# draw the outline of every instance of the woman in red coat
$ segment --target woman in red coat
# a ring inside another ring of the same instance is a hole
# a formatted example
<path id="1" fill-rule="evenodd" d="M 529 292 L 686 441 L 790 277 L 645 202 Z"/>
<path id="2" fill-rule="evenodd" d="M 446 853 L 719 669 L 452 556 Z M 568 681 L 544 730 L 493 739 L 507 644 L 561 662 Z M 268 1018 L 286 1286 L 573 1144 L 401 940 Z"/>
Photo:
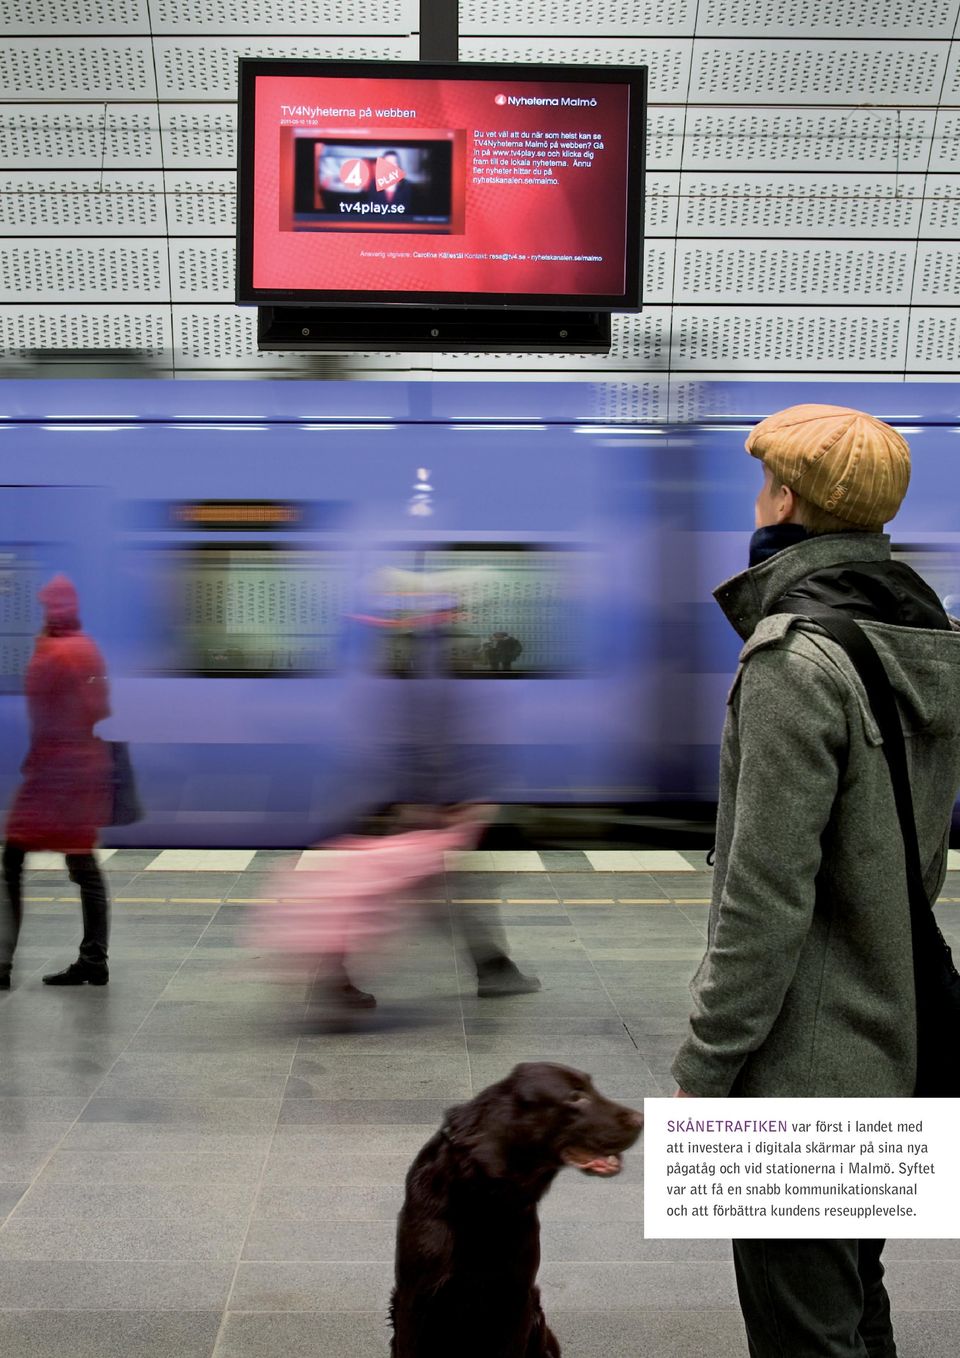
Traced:
<path id="1" fill-rule="evenodd" d="M 105 884 L 93 852 L 99 827 L 108 822 L 112 791 L 110 750 L 93 732 L 94 726 L 110 714 L 104 661 L 94 642 L 81 631 L 76 589 L 63 575 L 55 577 L 38 593 L 46 618 L 26 672 L 25 687 L 30 725 L 30 748 L 21 770 L 24 776 L 7 821 L 2 867 L 6 891 L 5 919 L 0 919 L 0 988 L 9 988 L 12 961 L 22 918 L 22 873 L 25 856 L 29 851 L 50 850 L 65 854 L 70 879 L 80 886 L 84 933 L 78 960 L 62 972 L 42 978 L 46 984 L 105 984 L 108 979 L 107 956 L 109 908 Z"/>

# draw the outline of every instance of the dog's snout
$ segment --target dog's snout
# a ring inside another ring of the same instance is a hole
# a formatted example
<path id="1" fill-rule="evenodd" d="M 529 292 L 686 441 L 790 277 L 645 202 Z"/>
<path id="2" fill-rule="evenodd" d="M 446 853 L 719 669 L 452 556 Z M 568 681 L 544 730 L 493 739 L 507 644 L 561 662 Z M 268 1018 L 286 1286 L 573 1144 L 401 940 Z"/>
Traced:
<path id="1" fill-rule="evenodd" d="M 631 1110 L 629 1116 L 629 1121 L 630 1125 L 642 1130 L 644 1123 L 644 1114 L 638 1111 Z"/>

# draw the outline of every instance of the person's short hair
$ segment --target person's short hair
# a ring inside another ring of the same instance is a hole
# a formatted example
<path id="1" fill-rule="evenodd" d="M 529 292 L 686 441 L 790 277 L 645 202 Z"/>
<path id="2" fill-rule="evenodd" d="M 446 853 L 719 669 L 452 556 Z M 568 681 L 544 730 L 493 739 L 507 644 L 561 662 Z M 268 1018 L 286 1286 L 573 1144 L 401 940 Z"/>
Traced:
<path id="1" fill-rule="evenodd" d="M 823 535 L 833 533 L 867 532 L 876 531 L 871 526 L 859 525 L 843 519 L 813 504 L 793 490 L 796 500 L 796 517 L 800 524 L 812 535 Z M 775 474 L 771 473 L 774 494 L 783 488 L 793 489 L 777 478 Z"/>

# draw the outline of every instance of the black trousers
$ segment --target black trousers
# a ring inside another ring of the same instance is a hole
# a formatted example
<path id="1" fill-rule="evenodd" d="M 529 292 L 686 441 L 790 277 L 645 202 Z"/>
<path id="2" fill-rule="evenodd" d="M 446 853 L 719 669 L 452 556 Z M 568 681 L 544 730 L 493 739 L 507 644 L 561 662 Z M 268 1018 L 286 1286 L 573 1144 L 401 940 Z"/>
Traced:
<path id="1" fill-rule="evenodd" d="M 745 1240 L 732 1242 L 740 1303 L 746 1325 L 750 1358 L 896 1358 L 896 1348 L 891 1325 L 889 1300 L 883 1281 L 884 1270 L 880 1260 L 884 1240 L 802 1240 Z"/>
<path id="2" fill-rule="evenodd" d="M 109 937 L 109 904 L 105 883 L 94 854 L 65 855 L 69 879 L 79 886 L 84 930 L 79 955 L 82 960 L 96 964 L 106 963 Z M 22 922 L 22 874 L 26 851 L 20 846 L 9 842 L 3 847 L 2 872 L 5 888 L 3 908 L 0 912 L 0 968 L 8 968 L 12 962 Z"/>

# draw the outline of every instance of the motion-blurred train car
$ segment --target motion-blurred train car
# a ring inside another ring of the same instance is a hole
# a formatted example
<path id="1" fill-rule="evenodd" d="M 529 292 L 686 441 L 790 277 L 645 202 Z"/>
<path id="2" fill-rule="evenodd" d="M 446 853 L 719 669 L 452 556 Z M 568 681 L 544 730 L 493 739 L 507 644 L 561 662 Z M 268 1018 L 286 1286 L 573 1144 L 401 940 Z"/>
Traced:
<path id="1" fill-rule="evenodd" d="M 787 404 L 816 399 L 866 408 L 900 426 L 914 449 L 913 484 L 893 534 L 895 544 L 945 598 L 959 594 L 960 399 L 954 387 L 935 384 L 865 385 L 705 384 L 696 395 L 694 422 L 642 423 L 623 417 L 623 391 L 593 384 L 8 382 L 0 434 L 5 482 L 0 503 L 0 795 L 8 802 L 28 739 L 21 678 L 39 623 L 36 588 L 57 569 L 72 575 L 80 592 L 85 627 L 102 645 L 110 671 L 113 715 L 100 734 L 130 742 L 148 817 L 107 839 L 113 844 L 247 847 L 309 843 L 346 828 L 375 806 L 404 795 L 405 746 L 431 746 L 439 796 L 540 804 L 669 807 L 715 798 L 718 739 L 739 642 L 710 598 L 715 584 L 744 567 L 760 470 L 742 447 L 750 423 Z M 424 671 L 420 637 L 426 625 L 436 640 Z"/>

